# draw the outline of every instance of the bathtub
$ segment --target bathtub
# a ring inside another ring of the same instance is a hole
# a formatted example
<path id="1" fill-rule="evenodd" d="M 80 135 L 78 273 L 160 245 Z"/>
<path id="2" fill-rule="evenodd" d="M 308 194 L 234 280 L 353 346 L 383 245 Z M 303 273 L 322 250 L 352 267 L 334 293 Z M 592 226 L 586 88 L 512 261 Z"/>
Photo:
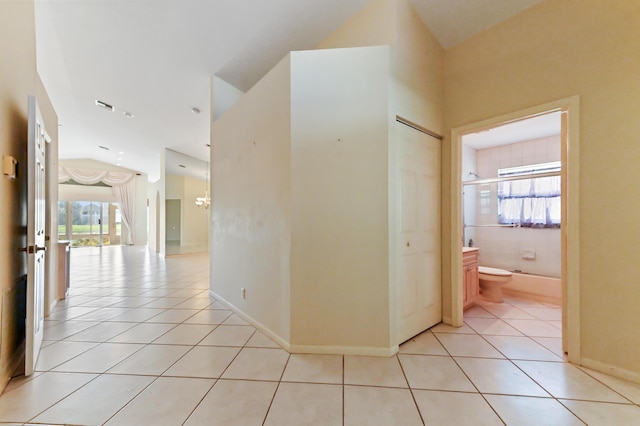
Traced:
<path id="1" fill-rule="evenodd" d="M 562 286 L 560 278 L 549 277 L 529 274 L 517 272 L 513 272 L 511 281 L 503 285 L 502 289 L 504 296 L 513 296 L 537 301 L 543 303 L 547 303 L 561 305 L 562 301 Z"/>

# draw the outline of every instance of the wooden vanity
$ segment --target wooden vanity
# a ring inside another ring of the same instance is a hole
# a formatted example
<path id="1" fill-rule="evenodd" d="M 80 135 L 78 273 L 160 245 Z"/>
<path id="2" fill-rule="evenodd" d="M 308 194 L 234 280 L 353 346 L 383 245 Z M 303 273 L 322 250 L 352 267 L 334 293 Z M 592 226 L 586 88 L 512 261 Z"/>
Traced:
<path id="1" fill-rule="evenodd" d="M 479 296 L 479 274 L 478 270 L 479 262 L 479 249 L 471 247 L 463 247 L 462 265 L 463 309 L 466 309 L 474 304 Z"/>

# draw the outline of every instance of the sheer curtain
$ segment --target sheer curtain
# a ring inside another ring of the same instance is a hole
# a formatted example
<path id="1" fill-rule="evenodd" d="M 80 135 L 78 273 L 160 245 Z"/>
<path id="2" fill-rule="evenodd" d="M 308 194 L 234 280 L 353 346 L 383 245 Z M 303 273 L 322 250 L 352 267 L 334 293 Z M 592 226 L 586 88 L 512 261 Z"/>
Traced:
<path id="1" fill-rule="evenodd" d="M 59 177 L 58 182 L 63 183 L 72 180 L 84 185 L 92 185 L 101 182 L 112 187 L 112 190 L 121 213 L 122 220 L 126 227 L 127 231 L 127 241 L 131 244 L 135 244 L 133 231 L 135 220 L 134 214 L 135 198 L 135 174 L 133 173 L 87 169 L 64 167 L 59 167 Z"/>
<path id="2" fill-rule="evenodd" d="M 533 178 L 512 181 L 500 182 L 498 188 L 499 214 L 499 224 L 518 224 L 525 227 L 559 227 L 561 222 L 561 176 L 556 176 L 549 177 Z"/>

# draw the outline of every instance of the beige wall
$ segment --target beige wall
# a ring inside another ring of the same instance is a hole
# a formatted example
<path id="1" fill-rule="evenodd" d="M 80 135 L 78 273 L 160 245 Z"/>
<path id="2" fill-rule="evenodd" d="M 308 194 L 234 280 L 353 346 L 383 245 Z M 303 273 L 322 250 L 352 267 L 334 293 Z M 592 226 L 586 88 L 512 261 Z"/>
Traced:
<path id="1" fill-rule="evenodd" d="M 388 243 L 388 124 L 389 48 L 378 47 L 297 52 L 291 53 L 291 177 L 292 199 L 291 304 L 291 341 L 294 350 L 312 351 L 314 347 L 333 348 L 331 352 L 339 352 L 344 348 L 375 348 L 386 350 L 390 347 Z"/>
<path id="2" fill-rule="evenodd" d="M 23 351 L 21 345 L 24 340 L 20 325 L 24 320 L 17 308 L 25 296 L 26 255 L 17 250 L 26 245 L 26 236 L 19 231 L 26 225 L 26 215 L 23 202 L 27 189 L 26 171 L 27 135 L 27 100 L 29 95 L 36 96 L 48 131 L 53 140 L 49 148 L 49 155 L 57 155 L 57 117 L 37 74 L 35 44 L 34 2 L 26 0 L 19 2 L 0 2 L 0 96 L 0 155 L 9 155 L 18 159 L 19 169 L 18 178 L 12 181 L 0 174 L 0 195 L 4 208 L 4 214 L 0 215 L 0 232 L 7 237 L 0 239 L 0 319 L 2 326 L 0 333 L 0 390 L 4 389 L 15 367 L 19 364 Z M 45 290 L 48 298 L 45 302 L 50 303 L 50 286 Z M 51 268 L 48 272 L 49 277 L 55 276 L 56 271 Z M 50 233 L 54 224 L 50 219 L 47 226 Z M 53 158 L 47 165 L 55 165 Z M 49 195 L 54 196 L 55 189 Z"/>
<path id="3" fill-rule="evenodd" d="M 321 44 L 320 48 L 379 46 L 368 49 L 338 49 L 310 52 L 293 52 L 290 57 L 291 81 L 289 91 L 288 70 L 282 63 L 245 96 L 239 103 L 212 125 L 213 206 L 212 290 L 275 333 L 296 352 L 391 353 L 398 342 L 394 342 L 394 260 L 390 258 L 390 239 L 395 221 L 390 210 L 390 151 L 394 149 L 391 128 L 397 114 L 438 132 L 442 130 L 442 50 L 406 0 L 375 0 Z M 259 141 L 266 137 L 279 139 L 281 145 L 273 144 L 271 156 L 280 153 L 279 172 L 265 175 L 264 183 L 254 184 L 255 167 L 273 166 L 271 157 L 258 162 L 247 140 Z M 290 184 L 291 213 L 284 206 L 269 230 L 269 221 L 261 220 L 265 229 L 253 227 L 252 217 L 273 216 L 273 206 L 262 201 L 265 184 L 269 193 L 276 184 L 285 192 Z M 291 336 L 271 326 L 274 322 L 251 297 L 260 288 L 259 301 L 270 307 L 275 301 L 291 312 Z M 255 243 L 278 232 L 287 243 L 291 237 L 291 248 L 281 243 L 261 246 Z M 240 299 L 240 287 L 247 287 L 247 300 Z M 277 271 L 266 268 L 264 263 L 281 266 Z"/>
<path id="4" fill-rule="evenodd" d="M 389 60 L 388 47 L 294 52 L 277 66 L 231 109 L 214 123 L 212 132 L 213 208 L 212 290 L 276 335 L 295 352 L 366 352 L 389 353 L 390 340 L 388 270 L 388 110 Z M 246 288 L 246 300 L 240 298 L 240 288 Z"/>
<path id="5" fill-rule="evenodd" d="M 208 242 L 209 230 L 209 210 L 197 207 L 195 204 L 195 199 L 204 195 L 206 183 L 204 180 L 199 180 L 191 177 L 174 175 L 170 174 L 166 176 L 166 199 L 177 199 L 181 200 L 180 221 L 180 227 L 181 231 L 179 239 L 181 245 L 206 245 Z M 166 239 L 173 240 L 175 236 L 169 236 L 167 232 Z"/>
<path id="6" fill-rule="evenodd" d="M 393 79 L 392 95 L 393 99 L 391 114 L 399 116 L 418 124 L 436 134 L 443 134 L 443 69 L 444 51 L 435 38 L 419 17 L 408 0 L 387 0 L 395 4 L 394 20 L 395 28 L 392 49 L 391 71 Z"/>
<path id="7" fill-rule="evenodd" d="M 136 182 L 135 211 L 135 223 L 133 236 L 136 245 L 144 245 L 148 243 L 148 234 L 147 230 L 148 226 L 148 208 L 147 210 L 148 201 L 147 197 L 148 191 L 148 175 L 143 173 L 144 174 L 137 174 L 135 178 Z"/>
<path id="8" fill-rule="evenodd" d="M 430 31 L 424 24 L 408 0 L 372 0 L 369 4 L 318 45 L 317 49 L 391 45 L 390 71 L 392 79 L 390 112 L 392 116 L 398 115 L 414 122 L 436 133 L 443 133 L 443 65 L 444 51 Z"/>
<path id="9" fill-rule="evenodd" d="M 290 113 L 290 60 L 287 56 L 230 109 L 212 125 L 211 183 L 212 203 L 211 289 L 217 294 L 285 341 L 290 339 L 290 248 L 291 242 Z M 241 299 L 240 288 L 246 288 L 246 299 Z"/>
<path id="10" fill-rule="evenodd" d="M 182 229 L 182 206 L 184 195 L 184 176 L 166 174 L 166 190 L 164 203 L 165 215 L 165 223 L 164 225 L 166 242 L 176 242 L 180 244 Z"/>
<path id="11" fill-rule="evenodd" d="M 395 0 L 373 0 L 316 47 L 319 49 L 374 46 L 381 45 L 389 45 L 393 42 L 395 34 Z"/>
<path id="12" fill-rule="evenodd" d="M 414 10 L 408 0 L 372 0 L 369 4 L 320 44 L 317 48 L 332 48 L 383 45 L 390 46 L 388 121 L 388 150 L 392 154 L 395 146 L 393 128 L 396 115 L 409 120 L 439 135 L 443 132 L 443 69 L 444 51 Z M 390 244 L 388 260 L 388 306 L 390 329 L 389 337 L 391 346 L 397 344 L 395 333 L 396 254 L 397 248 Z M 394 241 L 396 232 L 396 221 L 394 209 L 388 208 L 387 244 Z M 388 191 L 388 206 L 396 206 L 395 191 Z M 388 163 L 388 176 L 394 176 L 393 162 Z M 393 187 L 393 182 L 389 181 L 389 186 Z"/>
<path id="13" fill-rule="evenodd" d="M 210 219 L 210 210 L 198 207 L 195 203 L 195 198 L 204 196 L 205 191 L 206 181 L 195 179 L 191 177 L 185 177 L 184 181 L 183 216 L 183 229 L 182 245 L 194 245 L 203 246 L 208 244 L 210 231 L 209 227 Z"/>
<path id="14" fill-rule="evenodd" d="M 165 175 L 166 190 L 165 195 L 167 199 L 181 199 L 184 195 L 184 176 L 169 174 Z"/>
<path id="15" fill-rule="evenodd" d="M 580 95 L 580 141 L 570 141 L 580 145 L 580 177 L 579 202 L 581 346 L 583 361 L 593 365 L 608 366 L 640 376 L 640 329 L 636 326 L 640 321 L 640 293 L 634 245 L 640 241 L 640 198 L 635 196 L 640 175 L 639 159 L 640 109 L 640 56 L 637 49 L 640 36 L 640 3 L 627 1 L 571 0 L 548 0 L 446 52 L 445 61 L 445 112 L 448 135 L 449 129 L 574 95 Z M 443 152 L 444 194 L 449 194 L 450 152 L 447 143 Z M 445 219 L 445 236 L 451 223 Z M 451 212 L 445 211 L 443 217 L 448 218 Z"/>
<path id="16" fill-rule="evenodd" d="M 148 246 L 153 250 L 164 255 L 166 251 L 165 232 L 165 210 L 164 206 L 165 194 L 165 183 L 163 177 L 156 182 L 148 184 L 147 197 L 149 205 L 148 226 Z"/>
<path id="17" fill-rule="evenodd" d="M 149 205 L 149 210 L 148 219 L 149 223 L 148 242 L 149 247 L 162 255 L 166 254 L 165 210 L 166 184 L 166 165 L 167 149 L 161 151 L 160 168 L 160 178 L 155 182 L 149 183 L 147 189 L 147 197 Z"/>

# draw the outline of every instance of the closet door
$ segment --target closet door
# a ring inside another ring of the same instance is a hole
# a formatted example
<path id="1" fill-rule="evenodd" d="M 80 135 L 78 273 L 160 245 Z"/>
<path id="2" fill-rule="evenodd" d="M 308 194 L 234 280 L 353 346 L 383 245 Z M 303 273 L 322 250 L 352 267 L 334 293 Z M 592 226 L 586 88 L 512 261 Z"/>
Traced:
<path id="1" fill-rule="evenodd" d="M 440 159 L 441 141 L 425 133 L 400 122 L 395 122 L 395 154 L 396 228 L 395 251 L 397 276 L 396 280 L 397 294 L 397 333 L 398 343 L 402 343 L 441 321 L 441 294 L 440 205 Z"/>

